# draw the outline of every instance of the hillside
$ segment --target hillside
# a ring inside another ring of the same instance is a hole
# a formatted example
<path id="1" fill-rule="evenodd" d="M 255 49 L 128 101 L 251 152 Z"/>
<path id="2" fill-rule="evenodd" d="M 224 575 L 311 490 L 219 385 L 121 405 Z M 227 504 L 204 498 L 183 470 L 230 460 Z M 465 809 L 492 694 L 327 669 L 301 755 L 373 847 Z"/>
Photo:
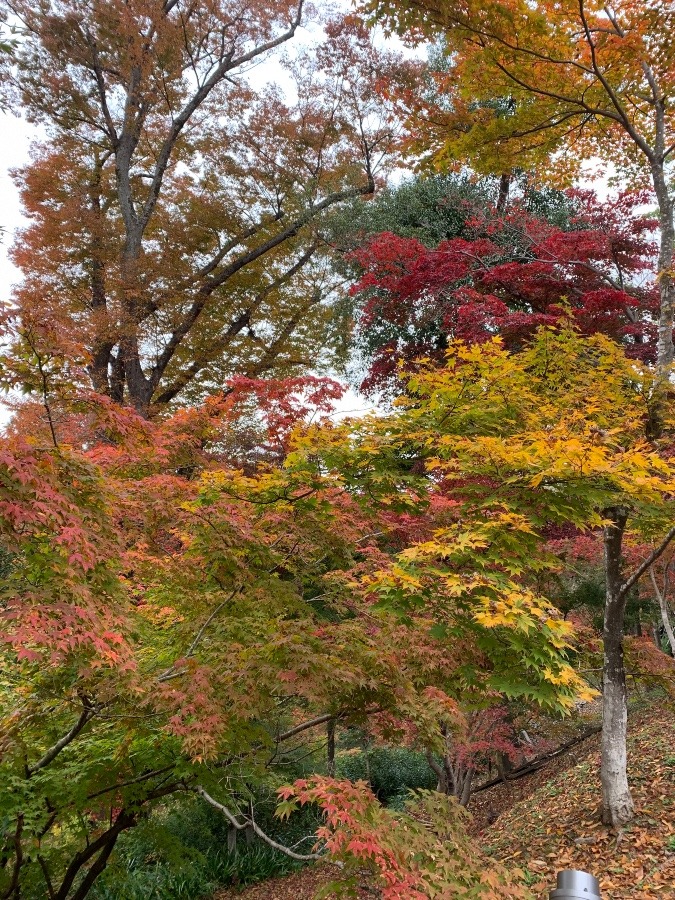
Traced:
<path id="1" fill-rule="evenodd" d="M 593 872 L 600 880 L 603 900 L 664 900 L 675 897 L 675 719 L 671 711 L 660 707 L 631 720 L 630 751 L 630 780 L 637 811 L 635 822 L 617 833 L 601 825 L 598 814 L 599 784 L 599 735 L 592 736 L 536 773 L 511 784 L 486 790 L 475 797 L 474 824 L 477 841 L 492 855 L 523 872 L 523 878 L 539 899 L 546 900 L 560 868 L 577 868 Z M 334 870 L 321 866 L 255 885 L 241 892 L 230 889 L 219 893 L 213 900 L 311 900 L 319 888 L 335 878 Z M 364 890 L 363 897 L 374 896 Z"/>
<path id="2" fill-rule="evenodd" d="M 599 783 L 599 737 L 590 738 L 581 749 L 567 756 L 568 768 L 555 774 L 549 770 L 547 779 L 528 797 L 504 812 L 491 828 L 482 832 L 482 840 L 496 856 L 508 864 L 520 867 L 537 895 L 546 896 L 545 891 L 555 883 L 555 871 L 565 868 L 576 868 L 593 872 L 600 880 L 603 900 L 651 900 L 675 896 L 675 722 L 671 710 L 660 709 L 633 723 L 629 740 L 629 777 L 637 811 L 635 822 L 617 833 L 603 826 L 598 817 Z M 560 764 L 553 763 L 551 768 L 560 769 Z"/>

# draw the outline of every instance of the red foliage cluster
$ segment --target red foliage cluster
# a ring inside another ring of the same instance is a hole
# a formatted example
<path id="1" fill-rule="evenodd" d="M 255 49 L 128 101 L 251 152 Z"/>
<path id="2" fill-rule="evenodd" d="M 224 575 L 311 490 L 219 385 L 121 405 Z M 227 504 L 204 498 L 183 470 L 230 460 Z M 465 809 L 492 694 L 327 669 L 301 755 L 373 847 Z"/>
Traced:
<path id="1" fill-rule="evenodd" d="M 472 237 L 447 240 L 430 249 L 416 239 L 399 237 L 389 232 L 378 235 L 352 254 L 362 273 L 352 292 L 362 300 L 358 329 L 372 361 L 362 387 L 366 390 L 388 388 L 400 365 L 409 370 L 420 357 L 442 358 L 449 341 L 458 338 L 475 344 L 500 334 L 508 347 L 517 349 L 541 325 L 553 325 L 569 314 L 583 334 L 602 332 L 625 345 L 629 356 L 647 360 L 655 355 L 658 291 L 647 275 L 652 270 L 655 250 L 650 234 L 655 222 L 639 214 L 648 197 L 641 193 L 625 193 L 601 205 L 592 193 L 577 191 L 570 197 L 578 212 L 564 229 L 532 216 L 517 204 L 502 218 L 475 216 L 470 222 Z"/>

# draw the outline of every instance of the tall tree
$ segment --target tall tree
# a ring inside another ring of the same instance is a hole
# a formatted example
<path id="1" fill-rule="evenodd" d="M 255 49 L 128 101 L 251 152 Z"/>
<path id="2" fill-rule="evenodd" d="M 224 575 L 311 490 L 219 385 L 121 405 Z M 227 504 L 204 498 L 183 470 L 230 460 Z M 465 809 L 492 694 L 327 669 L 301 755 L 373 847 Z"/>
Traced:
<path id="1" fill-rule="evenodd" d="M 558 179 L 578 171 L 581 162 L 602 156 L 624 174 L 650 182 L 658 202 L 661 238 L 658 273 L 660 300 L 658 367 L 663 375 L 673 361 L 673 314 L 675 306 L 675 284 L 672 271 L 675 248 L 674 210 L 669 171 L 675 149 L 675 125 L 672 87 L 675 77 L 675 49 L 670 38 L 674 13 L 669 0 L 616 0 L 610 4 L 600 0 L 490 0 L 375 0 L 367 6 L 413 40 L 417 36 L 442 36 L 449 62 L 439 76 L 446 94 L 443 105 L 436 104 L 429 129 L 424 130 L 420 141 L 439 156 L 472 163 L 485 170 L 500 173 L 510 166 L 539 167 Z"/>
<path id="2" fill-rule="evenodd" d="M 392 136 L 392 109 L 375 96 L 376 80 L 397 64 L 392 55 L 375 50 L 367 31 L 352 17 L 327 23 L 320 44 L 282 57 L 272 54 L 295 38 L 304 21 L 303 0 L 238 3 L 227 0 L 144 0 L 78 3 L 73 0 L 36 5 L 26 0 L 8 0 L 3 7 L 24 25 L 21 46 L 6 81 L 29 117 L 44 124 L 48 135 L 18 178 L 31 223 L 20 237 L 13 255 L 26 277 L 15 298 L 20 319 L 36 341 L 45 325 L 60 336 L 68 355 L 85 361 L 95 389 L 148 415 L 180 396 L 188 398 L 218 386 L 232 373 L 254 376 L 299 368 L 316 359 L 324 340 L 325 299 L 331 285 L 322 260 L 322 216 L 335 204 L 372 193 Z M 274 66 L 287 87 L 255 87 L 252 71 L 262 61 Z"/>

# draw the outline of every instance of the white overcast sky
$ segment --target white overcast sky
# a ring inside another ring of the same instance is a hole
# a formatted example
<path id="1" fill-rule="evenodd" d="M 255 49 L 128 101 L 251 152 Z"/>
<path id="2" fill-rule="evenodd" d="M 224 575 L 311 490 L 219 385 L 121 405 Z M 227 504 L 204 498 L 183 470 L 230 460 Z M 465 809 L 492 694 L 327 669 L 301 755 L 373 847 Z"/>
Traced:
<path id="1" fill-rule="evenodd" d="M 2 230 L 2 243 L 0 257 L 0 301 L 7 301 L 11 290 L 11 286 L 20 275 L 8 258 L 8 251 L 14 231 L 21 226 L 23 220 L 18 193 L 9 174 L 11 169 L 24 165 L 28 161 L 30 143 L 36 133 L 34 128 L 23 119 L 8 113 L 0 113 L 0 226 Z"/>

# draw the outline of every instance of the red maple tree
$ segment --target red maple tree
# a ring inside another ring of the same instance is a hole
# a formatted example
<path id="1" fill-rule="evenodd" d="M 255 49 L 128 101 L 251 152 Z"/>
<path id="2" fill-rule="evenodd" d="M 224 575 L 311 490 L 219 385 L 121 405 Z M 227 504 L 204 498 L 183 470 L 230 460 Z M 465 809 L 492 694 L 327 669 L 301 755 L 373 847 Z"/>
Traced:
<path id="1" fill-rule="evenodd" d="M 658 293 L 648 274 L 653 268 L 655 248 L 650 235 L 655 222 L 639 213 L 647 198 L 644 193 L 626 193 L 601 204 L 592 192 L 576 191 L 571 195 L 577 211 L 566 229 L 531 215 L 520 203 L 512 206 L 506 215 L 496 216 L 493 211 L 475 215 L 470 224 L 470 236 L 443 241 L 434 248 L 425 247 L 420 241 L 386 232 L 371 239 L 352 254 L 362 274 L 351 290 L 360 302 L 357 333 L 371 365 L 361 387 L 366 391 L 395 388 L 396 374 L 401 365 L 408 371 L 419 357 L 442 359 L 450 341 L 457 338 L 474 344 L 500 334 L 510 349 L 519 348 L 541 325 L 553 325 L 569 315 L 583 334 L 605 333 L 625 346 L 629 356 L 652 361 L 655 352 Z"/>

